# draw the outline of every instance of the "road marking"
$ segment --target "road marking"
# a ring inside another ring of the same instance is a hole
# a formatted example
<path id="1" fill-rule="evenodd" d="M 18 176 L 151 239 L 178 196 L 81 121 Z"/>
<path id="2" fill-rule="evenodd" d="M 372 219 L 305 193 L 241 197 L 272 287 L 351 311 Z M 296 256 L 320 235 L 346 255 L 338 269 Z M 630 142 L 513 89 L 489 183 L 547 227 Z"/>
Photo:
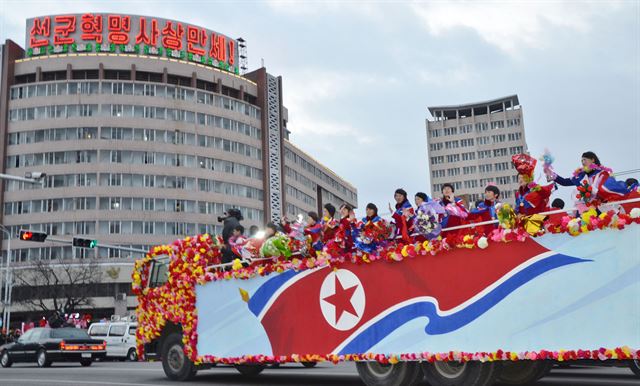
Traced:
<path id="1" fill-rule="evenodd" d="M 132 383 L 104 382 L 97 381 L 75 380 L 53 380 L 49 379 L 45 380 L 37 379 L 30 379 L 18 378 L 14 379 L 12 378 L 8 379 L 4 378 L 2 382 L 7 381 L 18 382 L 27 383 L 25 382 L 34 383 L 42 383 L 49 384 L 53 383 L 64 384 L 72 384 L 76 383 L 81 384 L 104 385 L 121 386 L 156 386 L 159 384 L 139 383 Z"/>
<path id="2" fill-rule="evenodd" d="M 119 372 L 126 371 L 151 372 L 162 372 L 162 368 L 149 369 L 127 368 L 102 367 L 83 368 L 79 367 L 75 368 L 71 367 L 71 368 L 67 367 L 66 370 L 75 371 L 85 373 L 85 372 L 106 371 L 115 371 Z M 31 367 L 13 367 L 16 369 L 28 369 Z M 62 366 L 57 368 L 63 368 Z M 57 366 L 52 366 L 55 368 Z"/>

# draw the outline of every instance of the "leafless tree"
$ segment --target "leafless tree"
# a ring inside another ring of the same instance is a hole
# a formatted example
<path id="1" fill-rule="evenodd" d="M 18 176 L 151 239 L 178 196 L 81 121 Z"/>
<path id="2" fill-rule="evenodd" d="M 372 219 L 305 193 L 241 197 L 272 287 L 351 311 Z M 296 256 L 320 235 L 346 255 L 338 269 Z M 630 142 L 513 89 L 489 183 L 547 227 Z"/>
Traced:
<path id="1" fill-rule="evenodd" d="M 62 261 L 58 260 L 38 260 L 33 262 L 27 267 L 22 267 L 14 271 L 15 282 L 13 302 L 23 304 L 34 310 L 40 310 L 47 314 L 57 311 L 62 311 L 66 313 L 74 313 L 78 307 L 87 306 L 92 306 L 92 287 L 101 282 L 102 270 L 94 261 L 80 259 Z"/>

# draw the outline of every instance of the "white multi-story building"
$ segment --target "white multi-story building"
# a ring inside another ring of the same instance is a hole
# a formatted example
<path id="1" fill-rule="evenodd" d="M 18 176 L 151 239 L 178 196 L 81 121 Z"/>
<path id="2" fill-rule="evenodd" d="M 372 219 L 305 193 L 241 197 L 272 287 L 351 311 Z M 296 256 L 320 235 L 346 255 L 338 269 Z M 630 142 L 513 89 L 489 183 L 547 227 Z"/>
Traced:
<path id="1" fill-rule="evenodd" d="M 506 97 L 482 102 L 458 105 L 428 107 L 432 119 L 427 119 L 427 136 L 430 178 L 432 195 L 439 197 L 443 184 L 450 183 L 455 187 L 456 195 L 465 197 L 472 203 L 483 198 L 484 187 L 492 183 L 499 187 L 503 201 L 514 203 L 514 193 L 517 188 L 517 174 L 511 163 L 511 155 L 527 151 L 524 128 L 522 108 L 516 95 Z"/>

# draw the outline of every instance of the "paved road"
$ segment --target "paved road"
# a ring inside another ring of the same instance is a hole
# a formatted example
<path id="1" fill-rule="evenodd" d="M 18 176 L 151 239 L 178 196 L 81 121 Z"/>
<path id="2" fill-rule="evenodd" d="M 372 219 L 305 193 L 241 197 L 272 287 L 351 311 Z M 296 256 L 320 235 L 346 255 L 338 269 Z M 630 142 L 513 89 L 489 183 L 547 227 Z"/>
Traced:
<path id="1" fill-rule="evenodd" d="M 180 385 L 165 378 L 159 363 L 143 363 L 99 362 L 88 368 L 84 368 L 74 364 L 55 364 L 49 369 L 39 369 L 35 365 L 17 364 L 8 369 L 0 368 L 0 385 L 32 386 L 52 385 L 85 386 L 123 386 Z M 321 386 L 325 385 L 362 386 L 353 364 L 346 363 L 335 366 L 330 364 L 321 364 L 311 370 L 298 365 L 289 364 L 278 369 L 267 369 L 253 381 L 242 376 L 232 368 L 217 367 L 211 370 L 200 372 L 192 384 L 229 385 L 243 386 L 248 385 L 302 385 Z M 550 375 L 534 385 L 541 386 L 640 385 L 640 379 L 634 377 L 630 370 L 623 368 L 606 368 L 582 367 L 573 369 L 554 369 Z"/>

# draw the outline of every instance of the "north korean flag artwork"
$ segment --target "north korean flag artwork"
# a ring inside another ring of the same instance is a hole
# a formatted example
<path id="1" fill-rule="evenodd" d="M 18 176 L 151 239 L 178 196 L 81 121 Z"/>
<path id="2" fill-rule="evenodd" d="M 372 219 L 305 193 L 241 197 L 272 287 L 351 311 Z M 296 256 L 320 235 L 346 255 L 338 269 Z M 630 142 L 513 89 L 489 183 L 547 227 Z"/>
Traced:
<path id="1" fill-rule="evenodd" d="M 326 267 L 297 272 L 291 271 L 273 275 L 254 291 L 248 301 L 249 310 L 258 318 L 268 337 L 274 355 L 288 355 L 293 353 L 344 354 L 365 352 L 401 326 L 419 317 L 429 317 L 423 331 L 429 335 L 445 334 L 461 328 L 477 319 L 520 287 L 547 272 L 568 265 L 590 261 L 553 252 L 540 245 L 532 238 L 524 242 L 496 243 L 485 249 L 456 249 L 434 256 L 422 256 L 396 263 L 377 263 L 369 265 L 343 264 L 337 269 Z"/>

